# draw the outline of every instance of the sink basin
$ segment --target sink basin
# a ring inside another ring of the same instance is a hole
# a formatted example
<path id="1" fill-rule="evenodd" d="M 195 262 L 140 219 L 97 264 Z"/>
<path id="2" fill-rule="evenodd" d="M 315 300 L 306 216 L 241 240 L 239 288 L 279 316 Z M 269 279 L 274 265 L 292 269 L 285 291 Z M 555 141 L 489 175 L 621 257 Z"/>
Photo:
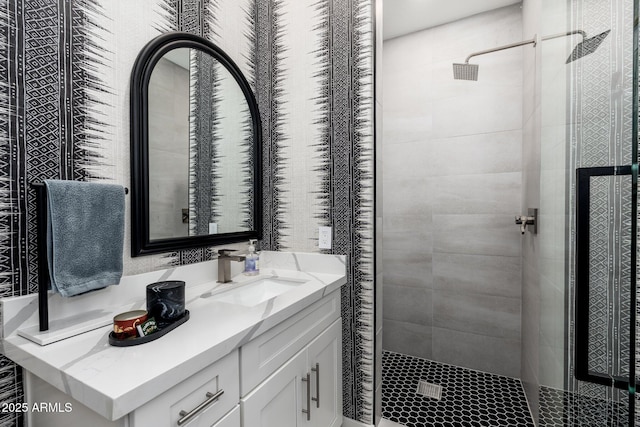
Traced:
<path id="1" fill-rule="evenodd" d="M 217 301 L 250 307 L 252 307 L 295 288 L 301 284 L 306 282 L 288 279 L 276 278 L 264 278 L 253 282 L 233 288 L 212 297 Z"/>

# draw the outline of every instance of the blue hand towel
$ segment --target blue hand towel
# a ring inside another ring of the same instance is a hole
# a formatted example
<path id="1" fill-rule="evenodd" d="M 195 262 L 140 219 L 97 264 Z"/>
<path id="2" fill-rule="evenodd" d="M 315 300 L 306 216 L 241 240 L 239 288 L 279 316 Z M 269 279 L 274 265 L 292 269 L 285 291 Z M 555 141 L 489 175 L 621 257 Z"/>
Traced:
<path id="1" fill-rule="evenodd" d="M 123 269 L 124 218 L 124 187 L 119 185 L 63 180 L 45 180 L 48 201 L 47 212 L 47 253 L 52 289 L 65 297 L 76 295 L 119 283 Z"/>

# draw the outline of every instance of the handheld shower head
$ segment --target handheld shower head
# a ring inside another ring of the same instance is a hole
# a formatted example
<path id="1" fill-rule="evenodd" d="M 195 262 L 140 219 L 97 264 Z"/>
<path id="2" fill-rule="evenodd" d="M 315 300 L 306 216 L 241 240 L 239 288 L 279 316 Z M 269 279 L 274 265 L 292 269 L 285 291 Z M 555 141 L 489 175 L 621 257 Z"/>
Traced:
<path id="1" fill-rule="evenodd" d="M 609 33 L 610 29 L 595 36 L 585 39 L 581 42 L 576 45 L 571 54 L 566 61 L 566 65 L 567 64 L 581 58 L 594 52 L 595 52 L 600 45 Z"/>
<path id="2" fill-rule="evenodd" d="M 454 79 L 459 80 L 465 80 L 478 81 L 478 71 L 479 65 L 475 64 L 463 63 L 453 63 L 453 69 Z"/>

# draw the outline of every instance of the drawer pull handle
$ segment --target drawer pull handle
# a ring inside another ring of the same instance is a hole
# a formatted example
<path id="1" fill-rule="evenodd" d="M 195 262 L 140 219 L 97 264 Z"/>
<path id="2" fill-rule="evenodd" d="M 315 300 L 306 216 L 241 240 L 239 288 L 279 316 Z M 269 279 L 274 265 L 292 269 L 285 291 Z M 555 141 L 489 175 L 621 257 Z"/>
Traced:
<path id="1" fill-rule="evenodd" d="M 316 376 L 316 396 L 318 396 L 311 399 L 316 402 L 317 406 L 317 408 L 320 408 L 320 372 L 319 363 L 316 363 L 315 367 L 310 370 L 313 372 L 315 372 Z"/>
<path id="2" fill-rule="evenodd" d="M 220 390 L 214 394 L 207 392 L 206 395 L 207 399 L 192 410 L 188 412 L 184 411 L 180 411 L 179 414 L 182 418 L 177 421 L 177 425 L 180 426 L 184 424 L 208 406 L 217 400 L 224 392 L 224 390 Z"/>
<path id="3" fill-rule="evenodd" d="M 310 373 L 306 373 L 306 378 L 302 378 L 302 382 L 306 382 L 307 394 L 307 409 L 302 409 L 302 412 L 306 414 L 307 416 L 307 421 L 310 421 L 311 417 L 311 390 L 310 377 Z"/>

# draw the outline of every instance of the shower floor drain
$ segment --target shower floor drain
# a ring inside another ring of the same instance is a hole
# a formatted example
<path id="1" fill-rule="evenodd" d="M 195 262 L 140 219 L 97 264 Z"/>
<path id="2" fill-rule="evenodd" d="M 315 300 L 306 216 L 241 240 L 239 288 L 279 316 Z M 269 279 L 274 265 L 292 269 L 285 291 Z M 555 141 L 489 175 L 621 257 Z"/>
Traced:
<path id="1" fill-rule="evenodd" d="M 417 388 L 416 393 L 426 397 L 432 398 L 437 400 L 441 400 L 442 390 L 442 386 L 427 382 L 423 380 L 419 380 Z"/>

